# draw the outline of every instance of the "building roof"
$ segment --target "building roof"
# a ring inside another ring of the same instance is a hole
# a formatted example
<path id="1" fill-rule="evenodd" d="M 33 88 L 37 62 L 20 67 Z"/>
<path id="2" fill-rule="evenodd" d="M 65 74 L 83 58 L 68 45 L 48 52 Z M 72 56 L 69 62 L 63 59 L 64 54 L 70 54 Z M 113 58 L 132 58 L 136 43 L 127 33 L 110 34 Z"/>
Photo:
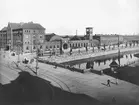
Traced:
<path id="1" fill-rule="evenodd" d="M 45 34 L 45 39 L 46 41 L 50 41 L 51 38 L 57 34 L 54 33 L 49 33 Z"/>
<path id="2" fill-rule="evenodd" d="M 113 67 L 118 67 L 118 65 L 114 59 L 111 64 L 108 66 Z"/>
<path id="3" fill-rule="evenodd" d="M 37 23 L 29 22 L 27 23 L 8 23 L 8 26 L 12 28 L 13 29 L 22 29 L 20 28 L 25 29 L 40 29 L 44 30 L 45 28 L 39 24 Z M 4 27 L 1 31 L 7 30 L 7 27 Z"/>
<path id="4" fill-rule="evenodd" d="M 13 29 L 17 29 L 22 28 L 22 24 L 18 23 L 8 23 L 8 27 L 9 26 Z"/>
<path id="5" fill-rule="evenodd" d="M 37 23 L 29 22 L 30 23 L 25 23 L 20 26 L 24 29 L 46 29 L 44 27 Z"/>
<path id="6" fill-rule="evenodd" d="M 5 27 L 0 30 L 2 31 L 6 31 L 7 29 L 7 27 Z"/>
<path id="7" fill-rule="evenodd" d="M 79 36 L 75 35 L 75 36 L 70 37 L 70 40 L 85 40 L 85 37 L 83 36 Z"/>

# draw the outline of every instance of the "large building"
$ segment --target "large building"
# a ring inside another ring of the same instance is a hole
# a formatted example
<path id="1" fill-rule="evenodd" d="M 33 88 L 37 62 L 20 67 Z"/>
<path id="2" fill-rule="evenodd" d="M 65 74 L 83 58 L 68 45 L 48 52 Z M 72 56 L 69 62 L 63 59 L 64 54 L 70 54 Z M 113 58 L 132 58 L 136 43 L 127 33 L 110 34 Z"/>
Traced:
<path id="1" fill-rule="evenodd" d="M 43 42 L 44 40 L 45 28 L 43 27 L 39 24 L 31 22 L 27 23 L 8 23 L 8 26 L 3 28 L 0 32 L 0 48 L 7 48 L 14 51 L 19 51 L 19 50 L 23 52 L 33 52 L 36 48 L 36 44 L 39 44 L 40 49 L 42 49 Z M 37 40 L 39 42 L 36 42 L 36 38 Z M 19 48 L 21 49 L 18 49 Z"/>
<path id="2" fill-rule="evenodd" d="M 100 45 L 100 46 L 107 45 L 114 45 L 119 43 L 123 43 L 124 39 L 123 36 L 119 35 L 115 35 L 117 34 L 113 35 L 94 35 L 93 38 L 94 39 L 98 40 Z"/>

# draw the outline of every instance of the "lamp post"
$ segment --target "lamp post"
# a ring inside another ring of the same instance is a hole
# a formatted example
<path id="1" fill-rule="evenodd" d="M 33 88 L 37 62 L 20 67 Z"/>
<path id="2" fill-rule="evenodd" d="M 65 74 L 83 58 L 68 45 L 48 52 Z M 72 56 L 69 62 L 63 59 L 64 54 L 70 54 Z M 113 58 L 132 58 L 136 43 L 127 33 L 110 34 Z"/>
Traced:
<path id="1" fill-rule="evenodd" d="M 39 39 L 37 37 L 37 33 L 35 39 L 36 51 L 36 68 L 35 66 L 36 72 L 36 76 L 39 68 L 38 65 L 38 60 L 39 58 L 38 53 L 39 55 L 39 50 L 38 46 L 40 43 Z"/>
<path id="2" fill-rule="evenodd" d="M 119 43 L 120 45 L 119 40 L 119 34 L 118 37 L 118 56 L 119 66 L 120 68 L 120 50 Z"/>
<path id="3" fill-rule="evenodd" d="M 8 44 L 9 48 L 9 52 L 11 49 L 11 41 L 10 39 Z"/>
<path id="4" fill-rule="evenodd" d="M 19 67 L 20 59 L 20 47 L 22 43 L 19 39 L 16 43 L 17 44 L 17 48 L 18 58 L 17 62 Z"/>

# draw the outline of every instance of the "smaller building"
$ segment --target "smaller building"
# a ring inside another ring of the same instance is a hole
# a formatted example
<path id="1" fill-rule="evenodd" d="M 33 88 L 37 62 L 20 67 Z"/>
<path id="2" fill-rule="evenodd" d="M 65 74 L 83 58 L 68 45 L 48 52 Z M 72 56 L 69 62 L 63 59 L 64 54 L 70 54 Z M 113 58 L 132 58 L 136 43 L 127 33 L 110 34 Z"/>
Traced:
<path id="1" fill-rule="evenodd" d="M 119 66 L 114 59 L 110 65 L 109 65 L 112 71 L 115 71 Z"/>

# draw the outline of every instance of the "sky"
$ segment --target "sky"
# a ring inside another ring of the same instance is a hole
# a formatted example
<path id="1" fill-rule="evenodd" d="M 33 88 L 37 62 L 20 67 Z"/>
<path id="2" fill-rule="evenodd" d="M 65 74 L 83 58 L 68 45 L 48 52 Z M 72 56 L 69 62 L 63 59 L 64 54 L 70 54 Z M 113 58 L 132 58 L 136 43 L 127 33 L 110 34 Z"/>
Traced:
<path id="1" fill-rule="evenodd" d="M 44 27 L 46 28 L 46 33 L 55 33 L 61 35 L 75 35 L 77 29 L 77 34 L 80 35 L 84 35 L 85 33 L 85 28 L 88 27 L 93 27 L 93 34 L 139 34 L 139 0 L 0 0 L 0 29 L 1 29 L 5 26 L 7 26 L 8 22 L 16 23 L 25 22 L 29 22 L 33 21 L 35 23 L 39 23 Z"/>

